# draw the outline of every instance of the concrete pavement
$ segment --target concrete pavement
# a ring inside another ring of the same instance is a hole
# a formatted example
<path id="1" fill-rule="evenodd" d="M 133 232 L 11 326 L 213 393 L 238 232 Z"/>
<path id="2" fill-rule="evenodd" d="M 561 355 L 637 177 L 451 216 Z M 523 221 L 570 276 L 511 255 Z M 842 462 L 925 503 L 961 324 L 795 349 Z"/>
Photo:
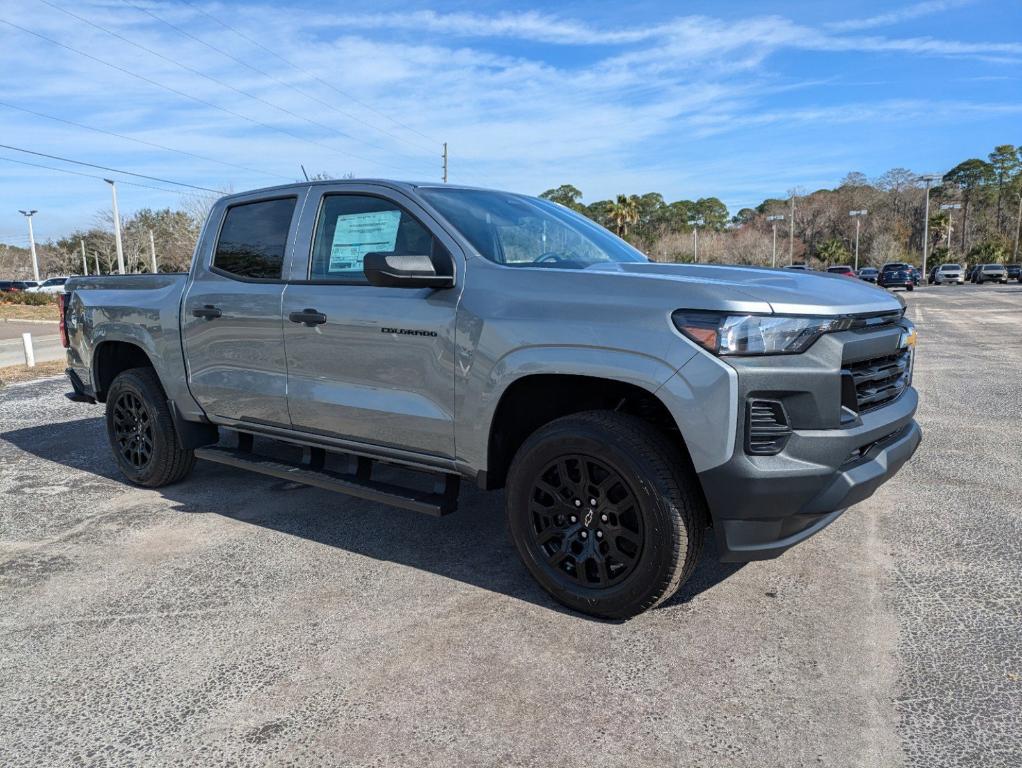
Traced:
<path id="1" fill-rule="evenodd" d="M 464 487 L 460 513 L 435 519 L 200 462 L 190 479 L 157 492 L 133 488 L 121 482 L 105 439 L 101 407 L 68 403 L 63 380 L 16 385 L 0 391 L 0 760 L 4 766 L 109 765 L 248 765 L 927 766 L 1016 766 L 1022 763 L 1022 522 L 1018 480 L 1022 465 L 1022 348 L 1018 344 L 1022 287 L 970 286 L 921 289 L 906 297 L 921 334 L 916 376 L 925 441 L 914 459 L 890 483 L 817 536 L 777 560 L 730 567 L 714 562 L 712 546 L 692 579 L 669 604 L 626 623 L 602 623 L 562 610 L 534 585 L 506 539 L 501 496 Z"/>

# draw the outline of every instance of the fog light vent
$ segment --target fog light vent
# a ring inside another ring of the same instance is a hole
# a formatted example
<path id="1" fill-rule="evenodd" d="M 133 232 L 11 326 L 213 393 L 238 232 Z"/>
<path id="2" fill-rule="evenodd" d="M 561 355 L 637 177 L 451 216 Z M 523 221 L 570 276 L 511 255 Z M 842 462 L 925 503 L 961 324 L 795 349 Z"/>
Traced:
<path id="1" fill-rule="evenodd" d="M 776 455 L 783 450 L 792 432 L 782 404 L 776 401 L 750 400 L 747 405 L 745 450 L 749 455 Z"/>

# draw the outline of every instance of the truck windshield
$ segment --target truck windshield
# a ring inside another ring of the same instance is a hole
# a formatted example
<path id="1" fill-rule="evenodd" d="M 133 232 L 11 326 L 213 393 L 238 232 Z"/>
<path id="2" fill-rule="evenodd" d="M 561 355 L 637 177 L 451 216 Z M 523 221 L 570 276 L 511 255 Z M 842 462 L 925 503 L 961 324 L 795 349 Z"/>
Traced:
<path id="1" fill-rule="evenodd" d="M 647 262 L 646 256 L 596 223 L 568 209 L 544 199 L 499 192 L 431 187 L 419 189 L 420 194 L 466 237 L 475 249 L 486 259 L 502 265 L 518 267 L 546 267 L 580 269 L 596 264 L 612 262 Z"/>

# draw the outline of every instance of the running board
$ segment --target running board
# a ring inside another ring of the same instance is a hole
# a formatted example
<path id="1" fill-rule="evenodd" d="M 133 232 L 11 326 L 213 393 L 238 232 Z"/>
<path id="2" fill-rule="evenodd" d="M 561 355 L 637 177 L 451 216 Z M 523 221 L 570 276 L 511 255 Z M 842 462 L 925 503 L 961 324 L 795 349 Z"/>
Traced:
<path id="1" fill-rule="evenodd" d="M 434 492 L 416 490 L 371 479 L 371 462 L 367 459 L 359 459 L 357 474 L 344 474 L 322 468 L 322 456 L 315 452 L 320 449 L 305 450 L 307 461 L 303 464 L 288 464 L 244 450 L 218 447 L 201 447 L 194 451 L 197 458 L 336 492 L 367 500 L 436 516 L 442 516 L 456 511 L 460 481 L 460 476 L 452 474 L 440 475 Z"/>

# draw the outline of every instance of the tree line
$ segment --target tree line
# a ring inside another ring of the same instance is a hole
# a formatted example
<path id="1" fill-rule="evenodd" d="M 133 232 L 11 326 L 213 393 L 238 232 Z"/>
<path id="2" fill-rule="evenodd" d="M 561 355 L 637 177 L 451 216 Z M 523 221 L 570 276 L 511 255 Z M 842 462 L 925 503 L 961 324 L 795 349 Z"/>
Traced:
<path id="1" fill-rule="evenodd" d="M 818 266 L 853 263 L 857 223 L 849 211 L 867 210 L 859 220 L 859 264 L 877 266 L 889 261 L 921 262 L 925 231 L 932 262 L 954 261 L 966 263 L 1020 261 L 1019 228 L 1022 217 L 1022 147 L 1008 144 L 995 147 L 985 158 L 968 158 L 931 183 L 928 221 L 924 224 L 926 199 L 925 178 L 905 168 L 893 168 L 872 181 L 859 171 L 850 173 L 834 188 L 811 191 L 792 189 L 785 198 L 771 198 L 731 215 L 724 203 L 716 197 L 668 202 L 661 193 L 631 194 L 584 204 L 582 190 L 568 183 L 541 193 L 543 197 L 579 212 L 620 235 L 658 261 L 690 262 L 697 256 L 700 262 L 768 265 L 773 262 L 775 225 L 778 266 L 791 260 Z M 149 232 L 153 235 L 160 271 L 187 271 L 201 226 L 216 196 L 185 198 L 180 209 L 142 209 L 122 220 L 122 246 L 128 271 L 150 271 Z M 91 226 L 37 245 L 41 276 L 81 274 L 83 241 L 90 274 L 116 272 L 117 262 L 111 212 L 100 210 Z M 32 275 L 29 249 L 0 243 L 0 278 L 25 279 Z"/>
<path id="2" fill-rule="evenodd" d="M 1019 261 L 1018 237 L 1022 210 L 1022 146 L 999 145 L 985 159 L 969 158 L 931 182 L 927 222 L 925 178 L 905 168 L 893 168 L 872 181 L 859 171 L 847 174 L 837 187 L 809 192 L 793 188 L 785 198 L 772 198 L 732 215 L 717 197 L 667 202 L 661 194 L 617 195 L 615 199 L 585 204 L 580 189 L 568 183 L 546 191 L 540 195 L 581 213 L 617 233 L 657 260 L 691 262 L 698 248 L 698 261 L 768 265 L 773 260 L 773 231 L 777 228 L 777 264 L 791 260 L 818 266 L 853 263 L 857 220 L 849 212 L 866 210 L 859 220 L 859 264 L 877 266 L 889 261 L 922 262 L 924 230 L 929 242 L 928 254 L 937 261 L 988 262 Z"/>

